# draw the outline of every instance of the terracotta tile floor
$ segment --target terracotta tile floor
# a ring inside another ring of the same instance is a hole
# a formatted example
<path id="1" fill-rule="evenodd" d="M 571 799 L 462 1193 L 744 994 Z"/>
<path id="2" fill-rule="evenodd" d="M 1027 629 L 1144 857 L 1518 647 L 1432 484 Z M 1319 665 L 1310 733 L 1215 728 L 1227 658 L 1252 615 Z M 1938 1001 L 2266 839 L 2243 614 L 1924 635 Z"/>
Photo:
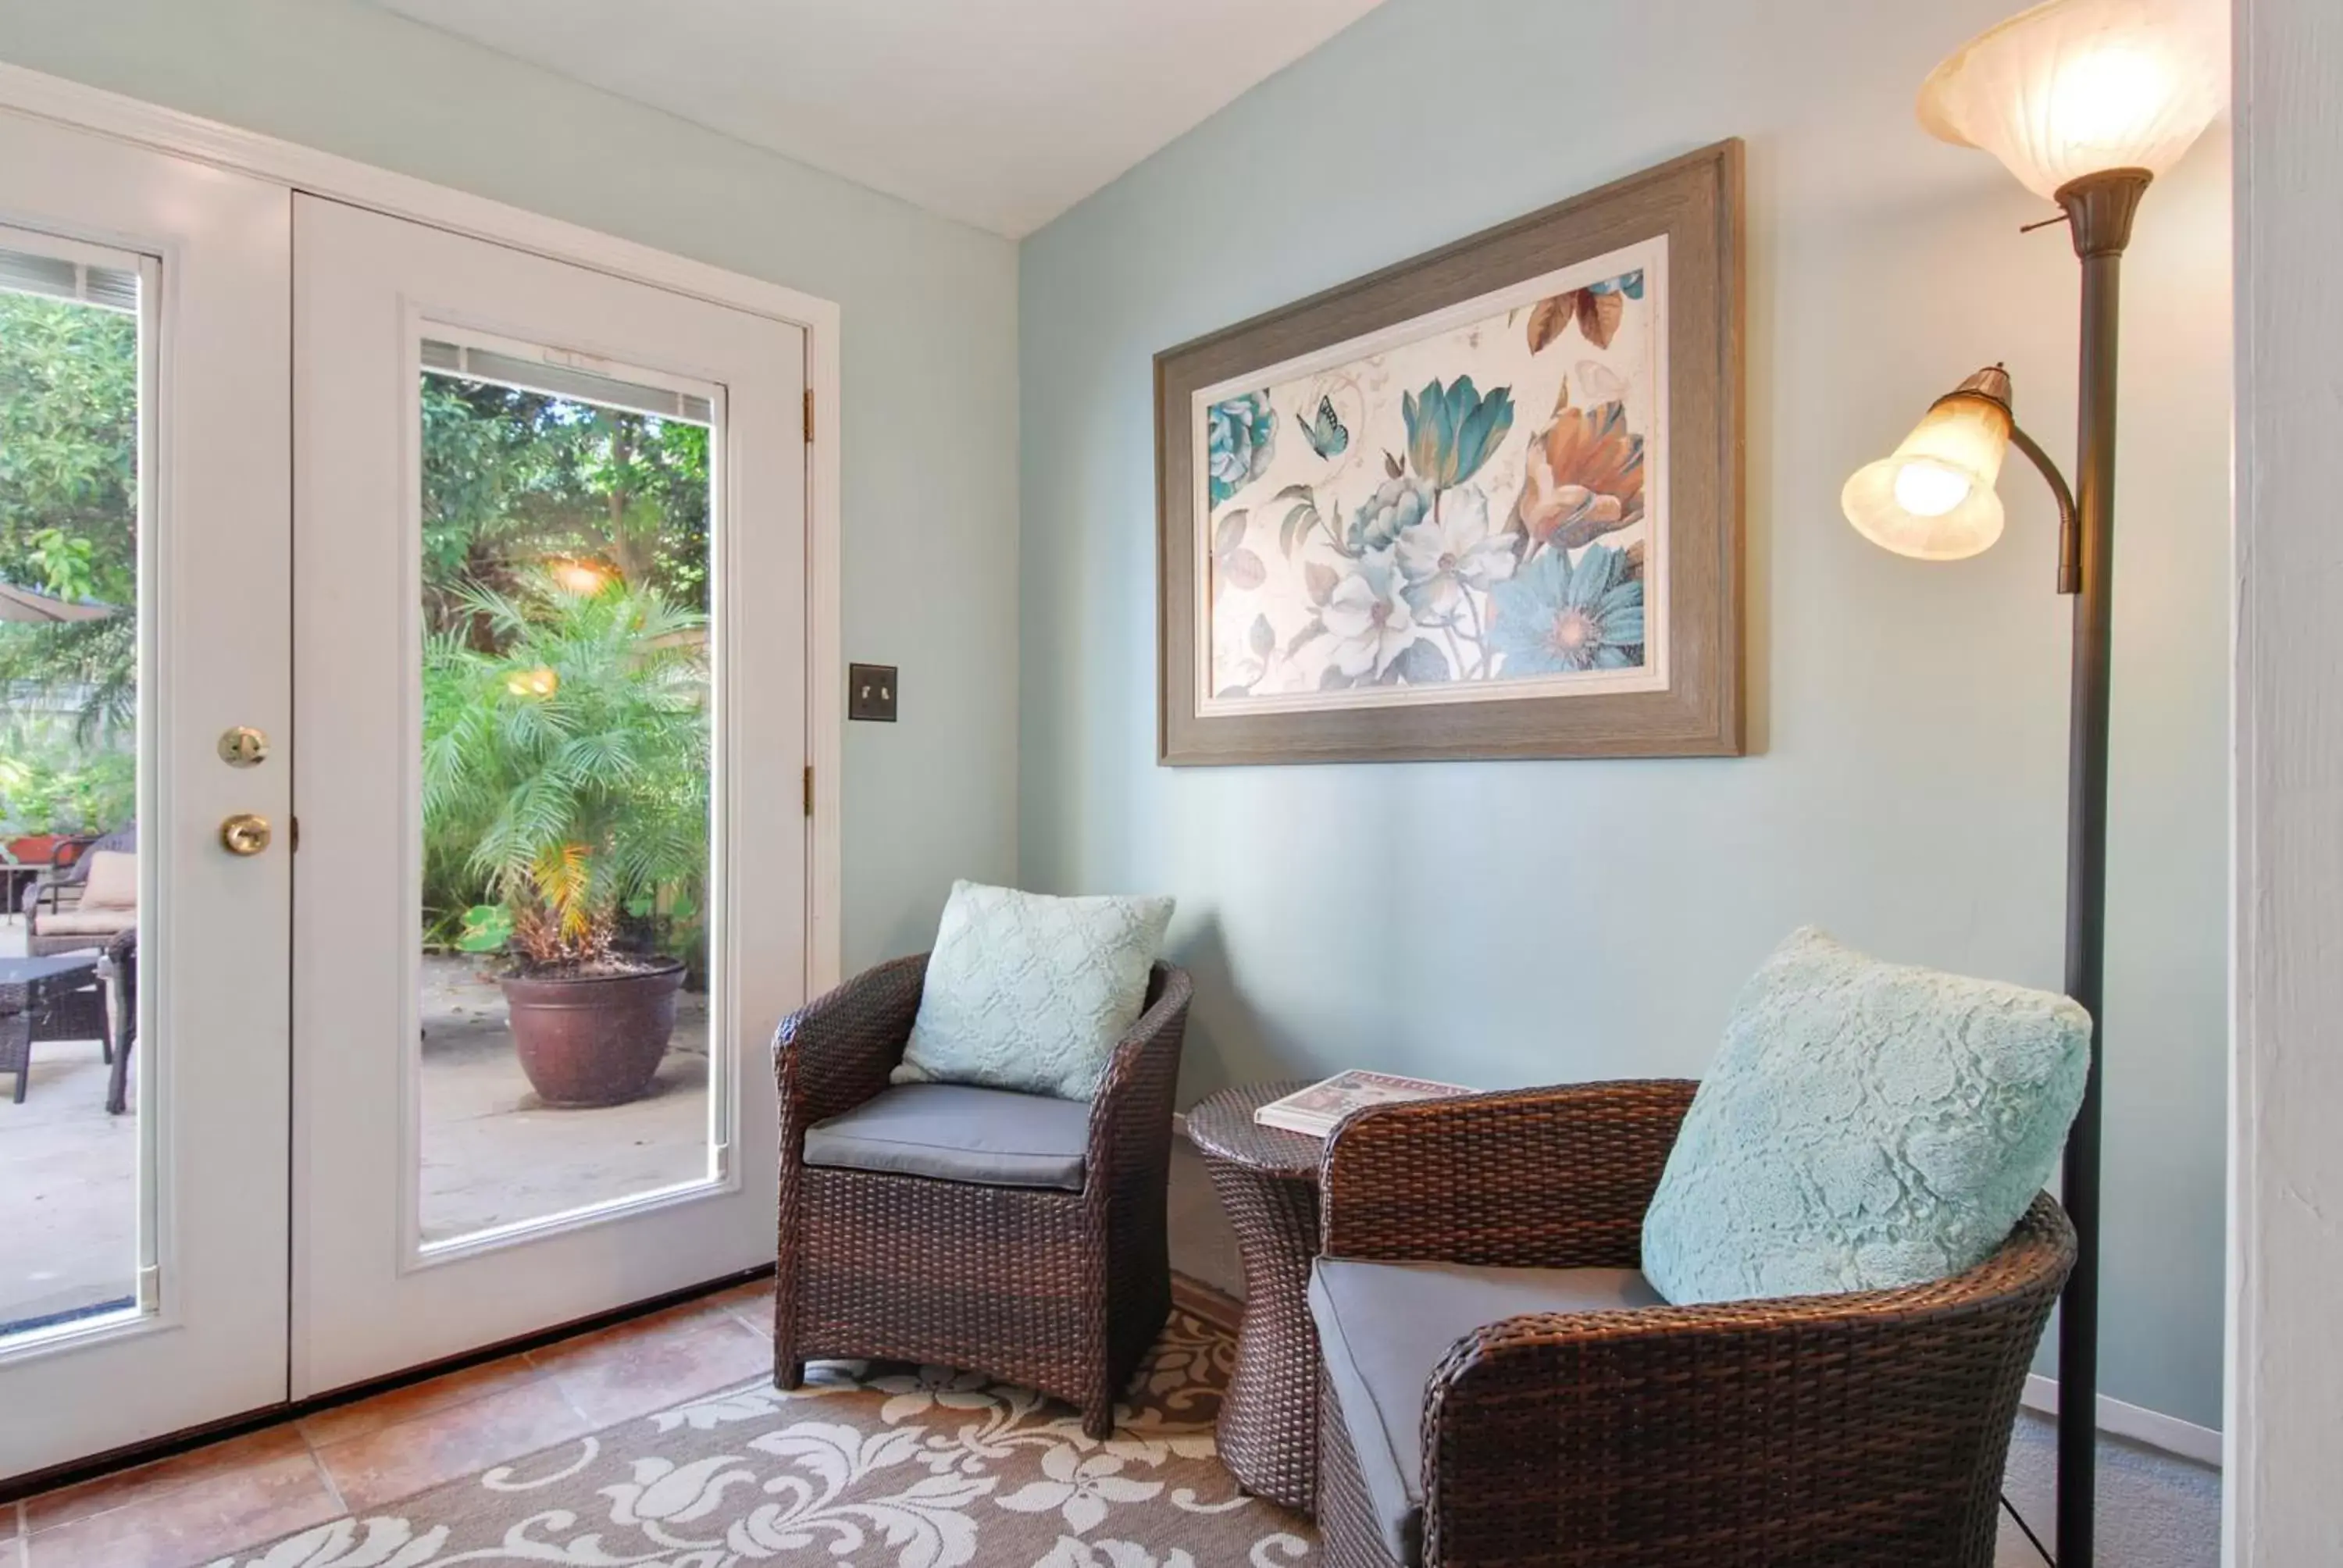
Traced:
<path id="1" fill-rule="evenodd" d="M 771 1283 L 745 1285 L 643 1318 L 335 1408 L 133 1469 L 0 1507 L 0 1568 L 190 1568 L 287 1533 L 380 1504 L 691 1396 L 752 1380 L 769 1368 Z"/>

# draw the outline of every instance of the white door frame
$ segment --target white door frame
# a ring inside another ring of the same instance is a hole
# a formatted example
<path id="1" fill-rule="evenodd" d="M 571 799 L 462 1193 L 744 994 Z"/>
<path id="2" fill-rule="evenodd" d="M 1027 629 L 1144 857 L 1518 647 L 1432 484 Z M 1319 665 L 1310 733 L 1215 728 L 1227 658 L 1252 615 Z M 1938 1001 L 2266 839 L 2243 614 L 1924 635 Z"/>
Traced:
<path id="1" fill-rule="evenodd" d="M 807 763 L 813 770 L 812 809 L 808 822 L 807 992 L 816 996 L 841 979 L 842 663 L 840 483 L 840 307 L 835 302 L 501 203 L 0 61 L 0 106 L 82 130 L 93 131 L 307 192 L 790 323 L 807 334 L 806 381 L 813 398 L 807 478 Z"/>

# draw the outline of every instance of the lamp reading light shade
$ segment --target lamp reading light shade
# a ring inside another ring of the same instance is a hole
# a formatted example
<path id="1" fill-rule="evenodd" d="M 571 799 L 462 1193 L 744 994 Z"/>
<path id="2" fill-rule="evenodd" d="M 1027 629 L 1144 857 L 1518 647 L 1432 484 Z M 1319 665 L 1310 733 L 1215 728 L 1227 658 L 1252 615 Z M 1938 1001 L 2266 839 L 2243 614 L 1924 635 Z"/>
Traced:
<path id="1" fill-rule="evenodd" d="M 1989 150 L 2029 189 L 2048 199 L 2074 180 L 2116 169 L 2135 169 L 2157 177 L 2177 162 L 2212 120 L 2225 101 L 2227 45 L 2225 8 L 2215 0 L 2049 0 L 1979 35 L 1939 65 L 1922 86 L 1917 112 L 1923 127 L 1944 141 Z"/>
<path id="2" fill-rule="evenodd" d="M 1995 543 L 2004 530 L 2004 509 L 1995 487 L 2012 433 L 2008 377 L 1997 367 L 1979 372 L 1935 404 L 1892 455 L 1859 468 L 1842 489 L 1842 508 L 1850 524 L 1874 543 L 1900 555 L 1928 560 L 1953 560 L 1979 554 Z"/>

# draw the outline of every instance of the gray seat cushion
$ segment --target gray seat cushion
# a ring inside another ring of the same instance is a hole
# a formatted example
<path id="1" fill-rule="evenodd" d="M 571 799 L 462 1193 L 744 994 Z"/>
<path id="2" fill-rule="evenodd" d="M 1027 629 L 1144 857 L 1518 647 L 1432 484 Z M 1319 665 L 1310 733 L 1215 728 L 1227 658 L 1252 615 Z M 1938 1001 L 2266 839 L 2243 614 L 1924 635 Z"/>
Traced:
<path id="1" fill-rule="evenodd" d="M 1314 1265 L 1308 1298 L 1329 1379 L 1389 1551 L 1399 1563 L 1418 1563 L 1423 1503 L 1421 1419 L 1424 1392 L 1433 1370 L 1455 1342 L 1479 1328 L 1521 1315 L 1635 1309 L 1662 1303 L 1640 1271 L 1630 1269 L 1509 1269 L 1433 1263 L 1392 1263 L 1320 1258 Z"/>
<path id="2" fill-rule="evenodd" d="M 804 1163 L 989 1185 L 1081 1191 L 1083 1184 L 1090 1103 L 964 1085 L 910 1084 L 889 1088 L 858 1107 L 808 1129 L 804 1143 Z"/>

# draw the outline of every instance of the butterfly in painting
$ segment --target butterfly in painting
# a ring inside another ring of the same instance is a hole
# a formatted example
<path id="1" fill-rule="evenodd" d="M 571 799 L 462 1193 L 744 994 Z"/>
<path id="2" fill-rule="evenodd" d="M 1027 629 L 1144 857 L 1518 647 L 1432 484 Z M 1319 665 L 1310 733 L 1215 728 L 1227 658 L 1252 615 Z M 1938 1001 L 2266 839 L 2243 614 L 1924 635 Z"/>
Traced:
<path id="1" fill-rule="evenodd" d="M 1300 409 L 1295 410 L 1295 418 L 1310 445 L 1321 458 L 1330 460 L 1346 451 L 1350 439 L 1350 432 L 1339 418 L 1329 395 L 1321 397 L 1315 417 L 1312 418 Z"/>

